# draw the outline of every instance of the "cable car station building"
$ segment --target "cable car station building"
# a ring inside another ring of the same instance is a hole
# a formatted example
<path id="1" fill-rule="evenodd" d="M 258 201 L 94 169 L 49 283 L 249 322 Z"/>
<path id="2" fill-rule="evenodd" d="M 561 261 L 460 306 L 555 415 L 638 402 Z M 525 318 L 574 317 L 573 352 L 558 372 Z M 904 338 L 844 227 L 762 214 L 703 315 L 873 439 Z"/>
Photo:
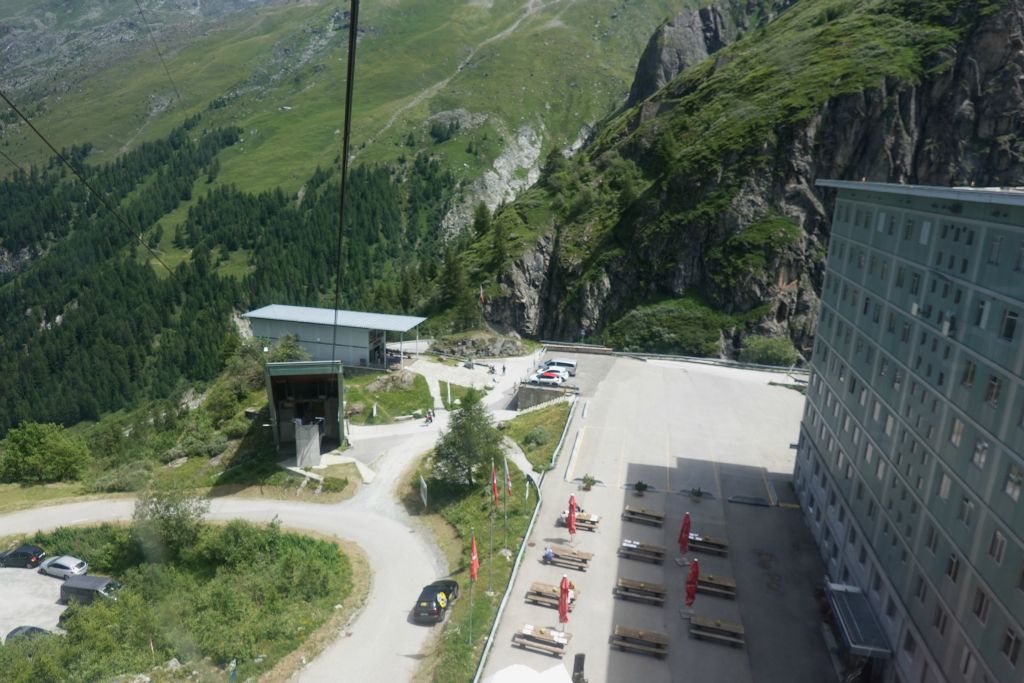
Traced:
<path id="1" fill-rule="evenodd" d="M 271 426 L 278 451 L 283 454 L 294 451 L 298 467 L 319 465 L 321 452 L 337 447 L 344 440 L 343 401 L 338 399 L 344 395 L 343 370 L 345 366 L 351 367 L 387 369 L 386 332 L 398 332 L 403 342 L 405 334 L 426 320 L 421 317 L 280 305 L 274 304 L 244 314 L 251 324 L 254 337 L 274 342 L 292 334 L 311 357 L 310 361 L 267 363 L 266 382 Z"/>

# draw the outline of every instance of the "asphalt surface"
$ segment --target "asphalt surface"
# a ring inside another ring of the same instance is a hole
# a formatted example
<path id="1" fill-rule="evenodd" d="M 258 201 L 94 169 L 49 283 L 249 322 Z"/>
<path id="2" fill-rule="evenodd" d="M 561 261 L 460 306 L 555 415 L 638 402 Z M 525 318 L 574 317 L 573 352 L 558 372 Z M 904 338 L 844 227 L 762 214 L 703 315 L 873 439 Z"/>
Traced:
<path id="1" fill-rule="evenodd" d="M 544 671 L 556 659 L 510 646 L 512 634 L 523 624 L 558 628 L 557 611 L 526 603 L 522 598 L 533 581 L 556 584 L 566 572 L 581 592 L 565 630 L 572 635 L 563 664 L 571 672 L 575 653 L 586 654 L 586 673 L 589 683 L 636 681 L 658 683 L 683 680 L 752 683 L 828 682 L 836 680 L 821 634 L 814 588 L 825 572 L 797 509 L 728 503 L 729 496 L 766 499 L 789 479 L 795 453 L 788 447 L 797 437 L 804 396 L 792 390 L 767 384 L 780 376 L 705 365 L 580 355 L 581 406 L 577 407 L 566 448 L 542 485 L 543 507 L 485 669 L 484 678 L 516 662 Z M 695 532 L 727 539 L 731 548 L 728 557 L 688 554 L 699 559 L 702 573 L 733 577 L 739 587 L 736 601 L 698 594 L 693 613 L 745 626 L 747 646 L 742 649 L 690 638 L 683 599 L 687 567 L 675 564 L 681 516 L 689 510 Z M 554 524 L 571 493 L 586 511 L 602 517 L 596 533 L 581 531 L 575 537 L 576 548 L 595 554 L 588 572 L 579 572 L 541 564 L 544 545 L 569 542 L 566 530 Z M 608 644 L 615 625 L 664 632 L 671 641 L 666 659 L 612 650 Z M 616 599 L 612 592 L 618 577 L 663 584 L 668 592 L 664 608 Z M 618 557 L 617 550 L 623 538 L 665 546 L 667 559 L 662 566 Z M 619 516 L 627 503 L 662 511 L 666 522 L 661 528 L 623 521 Z M 639 479 L 655 488 L 640 497 L 625 486 Z M 580 479 L 588 473 L 600 482 L 591 492 L 580 491 Z M 710 495 L 695 499 L 688 494 L 696 486 Z"/>
<path id="2" fill-rule="evenodd" d="M 6 635 L 13 629 L 19 626 L 33 626 L 53 631 L 56 627 L 59 616 L 66 607 L 59 603 L 61 579 L 40 574 L 37 569 L 17 568 L 0 568 L 0 638 L 6 639 Z"/>

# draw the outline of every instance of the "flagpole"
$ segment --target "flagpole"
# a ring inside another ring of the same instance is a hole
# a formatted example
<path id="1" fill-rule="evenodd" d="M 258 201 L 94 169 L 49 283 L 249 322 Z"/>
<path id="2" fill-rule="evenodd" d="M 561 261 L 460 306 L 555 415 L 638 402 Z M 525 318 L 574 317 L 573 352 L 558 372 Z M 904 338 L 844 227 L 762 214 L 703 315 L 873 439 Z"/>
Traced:
<path id="1" fill-rule="evenodd" d="M 490 522 L 489 525 L 489 559 L 488 582 L 488 594 L 492 594 L 491 583 L 493 571 L 493 526 L 494 512 L 493 508 L 489 517 Z"/>
<path id="2" fill-rule="evenodd" d="M 476 578 L 471 576 L 471 596 L 470 603 L 469 626 L 469 637 L 468 644 L 472 649 L 472 628 L 473 608 Z M 471 527 L 471 536 L 473 539 L 474 544 L 475 542 L 475 529 Z M 472 556 L 471 559 L 471 574 L 473 573 L 472 566 Z"/>

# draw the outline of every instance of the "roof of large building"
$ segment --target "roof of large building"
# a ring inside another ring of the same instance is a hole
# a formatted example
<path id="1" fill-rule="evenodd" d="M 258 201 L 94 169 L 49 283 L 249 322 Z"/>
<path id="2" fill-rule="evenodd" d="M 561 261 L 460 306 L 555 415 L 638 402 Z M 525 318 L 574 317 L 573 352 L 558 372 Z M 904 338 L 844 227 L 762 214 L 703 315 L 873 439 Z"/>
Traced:
<path id="1" fill-rule="evenodd" d="M 391 331 L 396 332 L 407 332 L 427 319 L 422 317 L 330 309 L 273 304 L 244 314 L 244 317 L 275 321 L 309 323 L 322 325 Z"/>
<path id="2" fill-rule="evenodd" d="M 828 179 L 818 179 L 815 185 L 837 189 L 856 190 L 942 199 L 957 201 L 1018 206 L 1024 206 L 1024 193 L 1018 188 L 998 188 L 950 187 L 911 185 L 891 183 L 849 181 Z"/>

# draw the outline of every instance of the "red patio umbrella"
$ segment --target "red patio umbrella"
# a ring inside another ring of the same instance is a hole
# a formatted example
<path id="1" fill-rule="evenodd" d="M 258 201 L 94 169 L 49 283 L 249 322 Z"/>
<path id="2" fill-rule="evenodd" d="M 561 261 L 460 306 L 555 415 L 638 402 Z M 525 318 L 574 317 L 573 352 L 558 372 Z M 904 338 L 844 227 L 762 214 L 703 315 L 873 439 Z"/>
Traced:
<path id="1" fill-rule="evenodd" d="M 563 624 L 567 623 L 569 619 L 568 615 L 569 611 L 569 581 L 567 575 L 563 574 L 560 584 L 559 600 L 558 607 L 558 613 L 559 623 Z"/>
<path id="2" fill-rule="evenodd" d="M 576 525 L 577 516 L 576 507 L 576 501 L 574 495 L 571 495 L 569 501 L 569 507 L 567 521 L 567 527 L 571 538 L 575 535 L 577 530 Z"/>
<path id="3" fill-rule="evenodd" d="M 678 539 L 678 543 L 681 555 L 685 555 L 688 551 L 689 536 L 691 525 L 691 520 L 689 512 L 686 512 L 683 519 Z"/>
<path id="4" fill-rule="evenodd" d="M 699 570 L 698 559 L 691 560 L 690 568 L 686 583 L 686 606 L 690 608 L 695 600 L 699 576 Z"/>

